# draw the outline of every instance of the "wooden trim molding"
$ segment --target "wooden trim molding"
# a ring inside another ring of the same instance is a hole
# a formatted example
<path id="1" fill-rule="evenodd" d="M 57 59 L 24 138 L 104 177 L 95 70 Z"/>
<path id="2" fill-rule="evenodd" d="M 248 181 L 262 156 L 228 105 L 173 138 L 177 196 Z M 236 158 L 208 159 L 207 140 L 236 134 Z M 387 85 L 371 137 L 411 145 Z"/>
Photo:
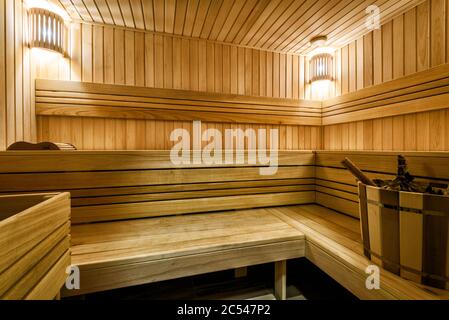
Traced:
<path id="1" fill-rule="evenodd" d="M 145 88 L 141 87 L 68 81 L 41 80 L 36 81 L 36 114 L 42 116 L 60 116 L 113 118 L 186 121 L 197 120 L 213 122 L 240 123 L 279 124 L 302 125 L 321 125 L 321 103 L 319 102 L 290 99 L 247 96 L 198 92 L 183 90 Z"/>

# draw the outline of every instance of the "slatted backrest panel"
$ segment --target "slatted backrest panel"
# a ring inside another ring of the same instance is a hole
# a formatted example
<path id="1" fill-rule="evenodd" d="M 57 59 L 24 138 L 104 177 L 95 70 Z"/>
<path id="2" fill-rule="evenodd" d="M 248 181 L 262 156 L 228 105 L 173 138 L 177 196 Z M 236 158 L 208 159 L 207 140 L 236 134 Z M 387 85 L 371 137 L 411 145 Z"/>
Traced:
<path id="1" fill-rule="evenodd" d="M 341 165 L 341 161 L 346 157 L 350 158 L 355 164 L 371 178 L 391 179 L 396 176 L 397 168 L 397 155 L 401 154 L 406 157 L 410 173 L 419 180 L 428 181 L 437 181 L 445 183 L 449 183 L 449 152 L 354 152 L 342 151 L 341 152 L 316 151 L 316 199 L 317 203 L 341 212 L 351 215 L 359 218 L 358 194 L 356 181 L 352 174 Z"/>
<path id="2" fill-rule="evenodd" d="M 291 99 L 272 98 L 198 92 L 184 90 L 162 89 L 68 81 L 36 80 L 36 111 L 38 115 L 47 116 L 64 116 L 89 117 L 164 120 L 199 120 L 212 122 L 280 124 L 305 125 L 321 125 L 321 103 L 317 102 Z"/>
<path id="3" fill-rule="evenodd" d="M 323 125 L 328 125 L 347 122 L 364 120 L 440 109 L 449 107 L 449 64 L 444 64 L 437 67 L 394 80 L 360 90 L 331 99 L 323 102 Z"/>
<path id="4" fill-rule="evenodd" d="M 306 203 L 312 203 L 314 199 L 314 152 L 279 152 L 279 163 L 276 173 L 272 175 L 262 175 L 260 169 L 267 166 L 262 164 L 220 165 L 211 166 L 202 164 L 196 164 L 179 166 L 172 163 L 169 151 L 92 152 L 76 151 L 72 152 L 50 151 L 29 152 L 25 151 L 0 153 L 0 194 L 51 191 L 70 191 L 72 199 L 72 222 L 79 223 L 149 217 L 178 214 Z"/>

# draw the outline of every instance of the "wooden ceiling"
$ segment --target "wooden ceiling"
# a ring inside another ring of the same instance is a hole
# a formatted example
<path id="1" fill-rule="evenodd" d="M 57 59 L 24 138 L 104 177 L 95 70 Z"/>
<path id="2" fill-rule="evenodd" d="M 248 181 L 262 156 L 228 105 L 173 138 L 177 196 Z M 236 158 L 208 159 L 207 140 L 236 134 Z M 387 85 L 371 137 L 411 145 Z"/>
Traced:
<path id="1" fill-rule="evenodd" d="M 328 46 L 338 48 L 368 32 L 365 23 L 367 15 L 365 11 L 368 6 L 374 4 L 380 8 L 382 24 L 422 2 L 422 0 L 380 0 L 376 1 L 358 0 L 50 0 L 64 7 L 72 19 L 126 27 L 236 44 L 251 47 L 276 51 L 305 54 L 312 50 L 309 43 L 310 38 L 317 35 L 328 35 Z"/>

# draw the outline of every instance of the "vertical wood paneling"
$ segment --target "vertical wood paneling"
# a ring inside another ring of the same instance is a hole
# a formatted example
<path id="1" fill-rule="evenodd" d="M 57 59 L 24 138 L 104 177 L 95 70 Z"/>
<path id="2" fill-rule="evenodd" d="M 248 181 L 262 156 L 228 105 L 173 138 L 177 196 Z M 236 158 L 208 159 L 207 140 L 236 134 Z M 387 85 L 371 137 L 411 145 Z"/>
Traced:
<path id="1" fill-rule="evenodd" d="M 356 67 L 356 90 L 361 90 L 364 86 L 364 66 L 365 68 L 364 59 L 364 41 L 363 37 L 356 41 L 356 57 L 357 55 L 356 62 L 357 60 Z"/>
<path id="2" fill-rule="evenodd" d="M 382 29 L 378 29 L 373 31 L 373 77 L 374 85 L 382 83 L 382 75 L 383 71 L 382 66 L 383 65 L 382 60 Z"/>
<path id="3" fill-rule="evenodd" d="M 0 150 L 4 150 L 7 146 L 16 141 L 25 139 L 35 141 L 36 137 L 36 126 L 34 114 L 34 104 L 30 94 L 34 86 L 33 78 L 34 72 L 31 67 L 31 63 L 37 60 L 32 59 L 31 53 L 29 48 L 23 45 L 23 38 L 24 32 L 27 28 L 27 14 L 26 9 L 21 0 L 3 0 L 0 4 Z M 59 66 L 57 62 L 42 75 L 46 77 L 59 74 Z M 37 63 L 40 69 L 42 63 Z"/>
<path id="4" fill-rule="evenodd" d="M 349 92 L 349 48 L 350 47 L 346 46 L 341 49 L 341 94 L 345 94 Z"/>
<path id="5" fill-rule="evenodd" d="M 134 51 L 134 32 L 129 31 L 125 31 L 125 84 L 131 86 L 135 84 L 134 66 L 135 62 Z"/>
<path id="6" fill-rule="evenodd" d="M 104 46 L 103 35 L 103 27 L 99 26 L 94 26 L 93 33 L 93 82 L 100 83 L 104 83 L 104 69 L 105 71 L 104 62 L 104 54 L 103 50 Z"/>
<path id="7" fill-rule="evenodd" d="M 7 129 L 6 94 L 7 89 L 6 82 L 6 51 L 5 42 L 6 34 L 5 23 L 0 23 L 0 91 L 5 94 L 0 95 L 0 150 L 6 149 L 7 145 Z M 5 21 L 5 4 L 3 1 L 0 5 L 0 21 Z"/>
<path id="8" fill-rule="evenodd" d="M 103 62 L 104 82 L 108 84 L 113 84 L 115 79 L 114 72 L 115 68 L 114 67 L 114 29 L 110 27 L 105 27 L 103 37 L 104 41 L 103 46 L 104 60 Z"/>
<path id="9" fill-rule="evenodd" d="M 93 63 L 92 44 L 93 38 L 92 29 L 92 25 L 82 24 L 81 32 L 82 44 L 81 42 L 82 54 L 82 81 L 89 82 L 93 82 L 93 67 L 92 69 Z"/>
<path id="10" fill-rule="evenodd" d="M 357 74 L 358 76 L 357 68 L 358 64 L 357 63 L 357 47 L 356 42 L 353 42 L 348 46 L 349 62 L 348 76 L 349 80 L 349 92 L 353 92 L 357 90 Z"/>
<path id="11" fill-rule="evenodd" d="M 14 0 L 9 0 L 5 2 L 5 22 L 6 24 L 5 29 L 6 33 L 5 38 L 5 56 L 6 54 L 5 77 L 7 82 L 5 94 L 6 100 L 6 133 L 7 131 L 6 140 L 7 146 L 16 140 L 15 123 L 15 68 L 15 32 Z"/>
<path id="12" fill-rule="evenodd" d="M 431 2 L 427 1 L 420 5 L 416 8 L 417 12 L 417 71 L 421 71 L 429 68 L 429 53 L 430 49 L 429 40 L 430 36 L 429 29 L 430 21 L 429 8 Z"/>
<path id="13" fill-rule="evenodd" d="M 145 86 L 145 41 L 143 33 L 136 33 L 134 39 L 134 69 L 135 67 L 134 76 L 135 86 Z"/>
<path id="14" fill-rule="evenodd" d="M 431 5 L 430 22 L 430 38 L 431 65 L 432 67 L 441 64 L 445 63 L 446 55 L 446 34 L 445 36 L 446 28 L 446 0 L 432 0 L 430 4 Z"/>
<path id="15" fill-rule="evenodd" d="M 403 16 L 399 16 L 393 20 L 393 78 L 396 79 L 402 77 L 404 74 L 404 27 Z"/>
<path id="16" fill-rule="evenodd" d="M 405 76 L 416 72 L 417 52 L 417 47 L 416 12 L 415 8 L 404 14 L 404 50 L 407 54 L 404 55 L 404 70 Z"/>
<path id="17" fill-rule="evenodd" d="M 383 82 L 385 82 L 393 79 L 393 23 L 389 22 L 382 27 L 382 50 L 383 56 L 382 54 L 383 70 Z"/>
<path id="18" fill-rule="evenodd" d="M 363 64 L 364 76 L 363 87 L 367 87 L 373 85 L 374 80 L 373 77 L 373 69 L 374 65 L 373 60 L 373 35 L 374 34 L 370 33 L 369 34 L 365 36 L 363 40 L 364 45 L 363 52 L 363 56 L 360 58 L 363 58 Z"/>
<path id="19" fill-rule="evenodd" d="M 115 70 L 114 74 L 115 84 L 125 84 L 125 54 L 124 50 L 125 48 L 124 35 L 124 31 L 119 29 L 115 29 L 114 36 L 114 70 Z"/>

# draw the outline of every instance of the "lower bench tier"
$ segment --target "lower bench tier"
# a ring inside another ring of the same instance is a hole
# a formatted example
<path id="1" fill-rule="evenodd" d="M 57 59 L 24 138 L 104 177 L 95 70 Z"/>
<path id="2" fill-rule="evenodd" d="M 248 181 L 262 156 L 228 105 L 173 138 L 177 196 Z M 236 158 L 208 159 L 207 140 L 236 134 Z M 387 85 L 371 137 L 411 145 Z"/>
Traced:
<path id="1" fill-rule="evenodd" d="M 265 209 L 256 209 L 227 212 L 111 222 L 72 226 L 72 264 L 79 266 L 81 273 L 80 290 L 65 290 L 63 296 L 75 295 L 160 281 L 199 274 L 302 257 L 305 253 L 305 243 L 303 234 Z"/>
<path id="2" fill-rule="evenodd" d="M 201 214 L 92 224 L 74 226 L 72 232 L 72 263 L 78 265 L 81 271 L 81 286 L 80 290 L 62 292 L 64 296 L 76 295 L 223 270 L 301 257 L 305 257 L 324 271 L 351 292 L 362 299 L 449 299 L 448 291 L 423 286 L 403 279 L 387 271 L 380 269 L 380 290 L 368 290 L 365 286 L 366 275 L 365 268 L 373 263 L 364 257 L 358 220 L 317 205 L 299 205 L 206 214 Z"/>

